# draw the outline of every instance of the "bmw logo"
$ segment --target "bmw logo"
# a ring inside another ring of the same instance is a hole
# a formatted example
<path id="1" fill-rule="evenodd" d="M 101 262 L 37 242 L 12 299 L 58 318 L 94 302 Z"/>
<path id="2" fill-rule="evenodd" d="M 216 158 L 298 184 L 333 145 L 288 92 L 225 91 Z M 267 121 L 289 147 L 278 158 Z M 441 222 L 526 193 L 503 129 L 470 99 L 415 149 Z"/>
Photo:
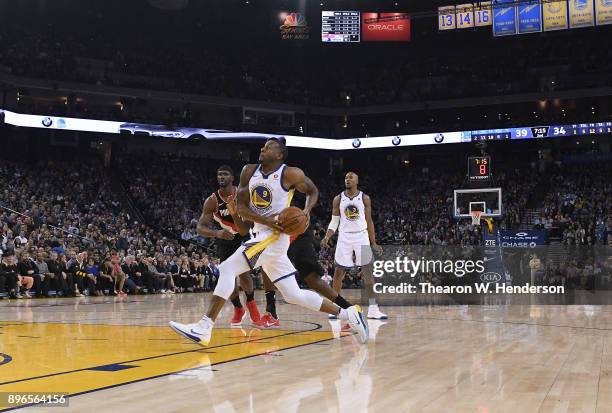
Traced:
<path id="1" fill-rule="evenodd" d="M 392 144 L 396 146 L 400 144 L 401 142 L 401 138 L 399 136 L 395 136 L 392 140 Z"/>
<path id="2" fill-rule="evenodd" d="M 42 121 L 43 126 L 48 127 L 50 127 L 53 123 L 52 119 L 49 117 L 44 117 Z"/>
<path id="3" fill-rule="evenodd" d="M 359 148 L 361 145 L 361 140 L 359 138 L 355 138 L 352 143 L 352 146 L 355 148 Z"/>
<path id="4" fill-rule="evenodd" d="M 437 143 L 442 143 L 444 139 L 444 135 L 440 133 L 438 134 L 434 137 L 434 141 Z"/>

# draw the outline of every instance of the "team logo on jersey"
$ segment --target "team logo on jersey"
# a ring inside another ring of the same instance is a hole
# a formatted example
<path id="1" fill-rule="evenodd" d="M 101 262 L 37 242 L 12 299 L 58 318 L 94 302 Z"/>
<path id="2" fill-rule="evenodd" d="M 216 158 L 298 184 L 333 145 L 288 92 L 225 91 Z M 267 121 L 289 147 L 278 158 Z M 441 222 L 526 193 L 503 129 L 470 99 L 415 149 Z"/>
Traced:
<path id="1" fill-rule="evenodd" d="M 251 195 L 251 204 L 260 212 L 264 212 L 271 208 L 272 200 L 272 191 L 269 187 L 265 185 L 259 184 L 252 190 Z"/>
<path id="2" fill-rule="evenodd" d="M 347 219 L 352 221 L 358 219 L 360 215 L 359 210 L 356 205 L 347 205 L 345 208 L 344 212 Z"/>

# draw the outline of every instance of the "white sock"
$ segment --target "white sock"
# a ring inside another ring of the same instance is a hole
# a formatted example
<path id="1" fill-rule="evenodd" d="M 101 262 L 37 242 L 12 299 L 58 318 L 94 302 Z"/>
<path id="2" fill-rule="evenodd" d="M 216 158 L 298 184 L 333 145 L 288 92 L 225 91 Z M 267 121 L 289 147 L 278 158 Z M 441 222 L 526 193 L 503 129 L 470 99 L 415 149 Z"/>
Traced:
<path id="1" fill-rule="evenodd" d="M 339 316 L 338 314 L 339 319 L 344 321 L 348 321 L 348 313 L 346 309 L 340 309 Z"/>

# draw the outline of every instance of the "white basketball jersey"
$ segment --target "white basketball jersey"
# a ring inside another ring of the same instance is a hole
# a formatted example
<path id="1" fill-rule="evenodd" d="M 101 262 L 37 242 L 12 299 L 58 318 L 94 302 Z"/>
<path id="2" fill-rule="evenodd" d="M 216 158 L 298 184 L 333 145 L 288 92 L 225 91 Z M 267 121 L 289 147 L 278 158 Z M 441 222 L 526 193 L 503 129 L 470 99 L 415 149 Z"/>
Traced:
<path id="1" fill-rule="evenodd" d="M 261 164 L 257 167 L 249 182 L 250 202 L 250 209 L 261 216 L 270 216 L 278 214 L 284 209 L 290 205 L 293 194 L 293 189 L 289 190 L 285 189 L 282 182 L 284 171 L 287 166 L 283 163 L 279 168 L 267 175 L 263 173 Z M 269 231 L 270 227 L 255 223 L 253 229 L 255 233 L 262 231 Z"/>
<path id="2" fill-rule="evenodd" d="M 351 198 L 346 195 L 344 191 L 340 195 L 340 220 L 339 231 L 341 232 L 354 233 L 363 231 L 367 229 L 367 224 L 365 216 L 365 205 L 363 199 L 364 195 L 361 191 L 355 196 Z"/>

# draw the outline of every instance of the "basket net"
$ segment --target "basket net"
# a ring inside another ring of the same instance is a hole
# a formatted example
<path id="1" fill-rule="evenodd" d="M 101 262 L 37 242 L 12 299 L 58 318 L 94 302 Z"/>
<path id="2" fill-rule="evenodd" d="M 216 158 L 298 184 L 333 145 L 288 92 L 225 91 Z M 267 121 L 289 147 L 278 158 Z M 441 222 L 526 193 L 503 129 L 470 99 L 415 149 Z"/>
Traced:
<path id="1" fill-rule="evenodd" d="M 482 211 L 471 211 L 470 214 L 472 218 L 472 225 L 477 225 L 479 226 L 481 221 Z"/>

